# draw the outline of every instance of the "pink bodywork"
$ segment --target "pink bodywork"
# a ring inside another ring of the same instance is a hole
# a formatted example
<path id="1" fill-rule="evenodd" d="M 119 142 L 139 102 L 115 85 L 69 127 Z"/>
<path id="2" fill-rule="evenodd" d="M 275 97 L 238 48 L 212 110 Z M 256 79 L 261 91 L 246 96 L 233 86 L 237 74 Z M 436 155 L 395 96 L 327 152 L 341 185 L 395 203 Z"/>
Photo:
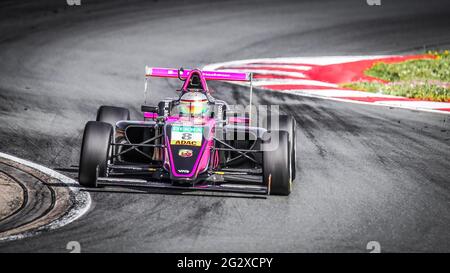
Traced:
<path id="1" fill-rule="evenodd" d="M 207 91 L 209 90 L 206 83 L 205 77 L 202 72 L 203 71 L 197 70 L 190 70 L 188 74 L 187 79 L 190 79 L 193 74 L 196 73 L 199 75 L 201 81 L 202 87 L 202 89 Z M 183 85 L 182 88 L 182 90 L 187 90 L 189 84 L 189 80 L 186 80 Z"/>
<path id="2" fill-rule="evenodd" d="M 211 148 L 213 144 L 213 139 L 215 123 L 215 119 L 206 118 L 201 120 L 200 124 L 197 122 L 186 120 L 182 120 L 182 118 L 178 117 L 171 116 L 166 119 L 166 123 L 171 123 L 172 125 L 191 126 L 201 126 L 204 128 L 209 128 L 209 132 L 202 134 L 210 136 L 204 141 L 203 140 L 200 150 L 193 168 L 191 172 L 187 174 L 179 174 L 172 168 L 169 166 L 174 166 L 174 165 L 170 142 L 166 133 L 165 140 L 167 149 L 165 151 L 165 164 L 163 165 L 168 165 L 171 170 L 173 177 L 183 177 L 187 178 L 197 176 L 200 172 L 205 170 L 208 166 L 210 159 Z"/>
<path id="3" fill-rule="evenodd" d="M 248 124 L 250 123 L 250 119 L 245 117 L 229 117 L 228 120 L 230 123 L 239 124 Z"/>
<path id="4" fill-rule="evenodd" d="M 155 119 L 159 116 L 158 115 L 157 113 L 148 112 L 144 112 L 143 115 L 144 115 L 144 119 Z"/>
<path id="5" fill-rule="evenodd" d="M 172 154 L 170 142 L 166 133 L 165 140 L 167 149 L 165 149 L 165 161 L 164 166 L 168 166 L 174 177 L 188 178 L 196 176 L 202 171 L 206 170 L 210 161 L 211 155 L 211 148 L 214 142 L 213 138 L 215 125 L 215 120 L 211 118 L 203 118 L 198 124 L 195 120 L 187 121 L 180 117 L 171 116 L 166 118 L 166 124 L 177 124 L 181 123 L 182 126 L 201 126 L 204 128 L 209 128 L 209 132 L 203 134 L 209 136 L 202 143 L 201 147 L 193 168 L 191 172 L 187 174 L 179 174 L 170 166 L 174 166 L 174 162 Z M 251 81 L 251 74 L 249 73 L 210 71 L 203 71 L 196 69 L 188 69 L 180 71 L 180 76 L 178 69 L 151 67 L 146 67 L 146 77 L 157 77 L 176 78 L 180 77 L 184 82 L 182 89 L 186 91 L 190 79 L 194 73 L 198 74 L 200 78 L 203 90 L 209 92 L 206 82 L 206 80 L 235 81 Z M 230 122 L 235 123 L 248 123 L 248 119 L 244 118 L 231 118 Z M 144 119 L 155 119 L 159 116 L 154 113 L 144 112 Z M 213 166 L 217 166 L 219 162 L 218 151 L 213 155 L 212 162 Z"/>

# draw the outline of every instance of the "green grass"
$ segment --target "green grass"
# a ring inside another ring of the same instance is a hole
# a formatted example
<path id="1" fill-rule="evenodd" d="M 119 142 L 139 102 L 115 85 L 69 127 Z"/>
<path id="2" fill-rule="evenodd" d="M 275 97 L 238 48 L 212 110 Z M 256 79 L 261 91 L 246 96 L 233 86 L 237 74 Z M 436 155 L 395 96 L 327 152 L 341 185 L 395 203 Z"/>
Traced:
<path id="1" fill-rule="evenodd" d="M 450 101 L 450 89 L 445 87 L 441 87 L 437 85 L 428 83 L 421 83 L 421 84 L 405 82 L 401 82 L 393 84 L 386 84 L 374 82 L 358 82 L 345 84 L 342 86 L 348 88 L 355 90 L 358 90 L 376 93 L 399 96 L 410 98 L 429 100 L 435 101 L 444 102 Z"/>
<path id="2" fill-rule="evenodd" d="M 389 64 L 381 62 L 376 63 L 370 68 L 365 71 L 365 75 L 380 79 L 389 83 L 369 82 L 356 82 L 340 84 L 344 87 L 364 91 L 421 99 L 437 101 L 450 101 L 450 55 L 448 50 L 436 52 L 428 52 L 428 54 L 435 55 L 436 59 L 429 59 L 411 60 L 398 63 Z"/>

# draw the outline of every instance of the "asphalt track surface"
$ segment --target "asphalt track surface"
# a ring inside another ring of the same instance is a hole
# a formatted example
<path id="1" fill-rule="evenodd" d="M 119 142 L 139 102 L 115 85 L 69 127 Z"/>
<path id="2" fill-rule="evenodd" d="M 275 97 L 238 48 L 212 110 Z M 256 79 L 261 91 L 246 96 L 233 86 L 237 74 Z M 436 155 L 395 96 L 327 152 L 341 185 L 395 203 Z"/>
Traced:
<path id="1" fill-rule="evenodd" d="M 303 56 L 417 53 L 424 48 L 450 48 L 450 4 L 446 1 L 383 1 L 380 7 L 369 7 L 365 1 L 227 1 L 210 3 L 206 1 L 145 1 L 83 1 L 80 7 L 69 7 L 62 1 L 45 1 L 3 2 L 0 11 L 0 150 L 54 168 L 68 168 L 77 164 L 84 122 L 94 118 L 97 106 L 105 104 L 129 107 L 136 119 L 142 99 L 144 65 L 176 67 L 199 67 L 208 63 L 250 58 Z M 378 241 L 383 252 L 409 251 L 450 252 L 450 118 L 445 115 L 292 96 L 256 91 L 256 103 L 278 105 L 297 119 L 298 176 L 289 198 L 272 196 L 266 199 L 217 197 L 205 195 L 182 195 L 107 188 L 90 191 L 93 201 L 90 213 L 68 226 L 27 239 L 0 244 L 0 252 L 66 252 L 67 241 L 80 241 L 82 252 L 194 252 L 312 252 L 367 252 L 366 245 L 369 241 Z M 233 104 L 248 102 L 247 90 L 225 84 L 211 84 L 216 90 L 214 95 Z M 167 96 L 173 96 L 180 83 L 176 80 L 153 81 L 151 99 L 155 102 Z"/>

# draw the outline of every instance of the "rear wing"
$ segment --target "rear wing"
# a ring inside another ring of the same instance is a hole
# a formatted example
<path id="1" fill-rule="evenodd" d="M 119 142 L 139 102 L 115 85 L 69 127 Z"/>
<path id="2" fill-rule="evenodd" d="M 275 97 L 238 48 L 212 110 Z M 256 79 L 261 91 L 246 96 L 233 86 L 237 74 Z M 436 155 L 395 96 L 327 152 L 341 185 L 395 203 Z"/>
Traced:
<path id="1" fill-rule="evenodd" d="M 149 78 L 155 77 L 170 78 L 177 78 L 181 80 L 185 80 L 191 77 L 192 72 L 196 73 L 197 72 L 200 76 L 201 80 L 206 87 L 206 80 L 223 81 L 232 81 L 249 82 L 250 92 L 249 107 L 249 116 L 252 117 L 252 108 L 253 86 L 253 73 L 243 72 L 234 72 L 212 71 L 204 71 L 196 69 L 182 69 L 184 68 L 177 69 L 154 67 L 145 66 L 145 80 L 144 101 L 146 105 L 147 94 L 148 92 L 148 82 Z M 187 84 L 187 81 L 184 83 Z"/>
<path id="2" fill-rule="evenodd" d="M 211 71 L 201 71 L 202 76 L 206 80 L 231 81 L 251 81 L 251 73 L 239 72 L 233 72 Z M 192 69 L 175 69 L 154 67 L 150 67 L 146 66 L 145 71 L 145 76 L 148 77 L 178 78 L 186 79 L 189 75 Z"/>

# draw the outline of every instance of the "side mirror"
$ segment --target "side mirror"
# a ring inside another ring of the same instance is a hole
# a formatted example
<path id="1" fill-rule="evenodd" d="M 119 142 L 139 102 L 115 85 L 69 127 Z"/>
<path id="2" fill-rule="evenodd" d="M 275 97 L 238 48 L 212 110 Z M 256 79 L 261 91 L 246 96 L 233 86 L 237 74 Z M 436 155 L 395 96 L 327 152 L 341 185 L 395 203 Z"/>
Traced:
<path id="1" fill-rule="evenodd" d="M 141 107 L 141 111 L 143 112 L 158 113 L 159 109 L 157 106 L 142 105 Z"/>

